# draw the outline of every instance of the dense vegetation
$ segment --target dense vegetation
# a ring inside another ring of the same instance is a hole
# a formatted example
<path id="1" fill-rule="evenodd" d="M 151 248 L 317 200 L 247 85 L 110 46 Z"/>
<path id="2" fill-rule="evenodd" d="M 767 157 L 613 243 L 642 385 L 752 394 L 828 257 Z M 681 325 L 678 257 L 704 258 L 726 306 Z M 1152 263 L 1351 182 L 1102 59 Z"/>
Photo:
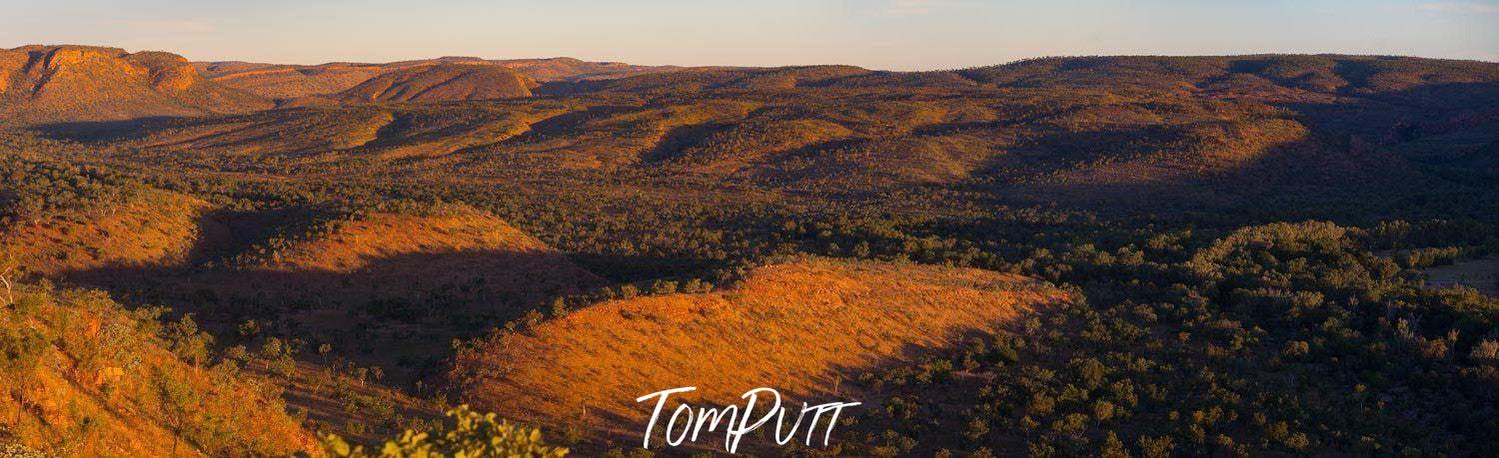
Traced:
<path id="1" fill-rule="evenodd" d="M 1031 256 L 1023 270 L 1078 286 L 1089 298 L 985 339 L 977 339 L 948 357 L 868 376 L 865 382 L 899 392 L 882 412 L 860 421 L 875 423 L 861 453 L 891 454 L 944 448 L 1034 453 L 1154 454 L 1195 451 L 1232 454 L 1273 452 L 1474 453 L 1494 447 L 1495 382 L 1499 382 L 1498 340 L 1499 301 L 1467 288 L 1424 290 L 1418 274 L 1367 251 L 1382 244 L 1430 240 L 1456 225 L 1438 223 L 1413 232 L 1391 231 L 1389 224 L 1371 232 L 1324 222 L 1249 226 L 1219 238 L 1137 234 L 1137 239 L 1103 245 L 1081 244 L 1049 256 Z M 958 415 L 943 406 L 965 406 Z"/>

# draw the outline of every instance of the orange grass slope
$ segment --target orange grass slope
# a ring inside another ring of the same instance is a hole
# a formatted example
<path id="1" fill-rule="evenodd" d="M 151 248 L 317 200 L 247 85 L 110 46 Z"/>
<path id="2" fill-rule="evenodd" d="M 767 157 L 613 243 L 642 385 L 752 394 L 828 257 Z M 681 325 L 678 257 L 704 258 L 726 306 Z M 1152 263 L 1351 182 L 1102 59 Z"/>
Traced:
<path id="1" fill-rule="evenodd" d="M 0 307 L 0 342 L 6 343 L 7 359 L 0 382 L 0 444 L 13 442 L 57 456 L 280 456 L 317 451 L 316 439 L 300 426 L 300 421 L 287 413 L 278 388 L 221 363 L 210 367 L 207 362 L 188 363 L 167 349 L 173 345 L 156 335 L 160 325 L 148 313 L 126 310 L 102 292 L 21 285 L 16 291 L 16 303 Z"/>
<path id="2" fill-rule="evenodd" d="M 315 277 L 332 274 L 334 278 L 346 278 L 353 288 L 341 287 L 363 293 L 389 292 L 416 283 L 427 285 L 461 285 L 482 284 L 484 290 L 521 302 L 539 300 L 544 295 L 576 292 L 600 284 L 599 278 L 572 263 L 563 255 L 528 234 L 489 214 L 462 205 L 440 205 L 435 207 L 397 211 L 373 211 L 332 223 L 313 236 L 291 242 L 257 260 L 249 260 L 251 269 Z"/>
<path id="3" fill-rule="evenodd" d="M 650 406 L 633 402 L 636 397 L 668 388 L 697 386 L 694 398 L 729 402 L 750 388 L 773 387 L 792 396 L 795 402 L 851 396 L 857 393 L 832 393 L 842 377 L 948 346 L 970 332 L 992 330 L 1033 309 L 1069 298 L 1064 292 L 1021 276 L 976 269 L 818 259 L 809 259 L 758 268 L 730 289 L 700 294 L 675 294 L 604 302 L 543 323 L 524 332 L 494 337 L 458 353 L 448 375 L 454 387 L 479 405 L 507 416 L 552 424 L 578 424 L 589 429 L 633 431 L 648 418 Z"/>
<path id="4" fill-rule="evenodd" d="M 0 249 L 17 252 L 28 271 L 48 276 L 107 267 L 139 267 L 176 265 L 186 261 L 199 238 L 202 215 L 211 209 L 211 204 L 200 199 L 172 192 L 145 188 L 126 188 L 118 201 L 101 204 L 85 212 L 38 218 L 18 222 L 0 236 Z"/>

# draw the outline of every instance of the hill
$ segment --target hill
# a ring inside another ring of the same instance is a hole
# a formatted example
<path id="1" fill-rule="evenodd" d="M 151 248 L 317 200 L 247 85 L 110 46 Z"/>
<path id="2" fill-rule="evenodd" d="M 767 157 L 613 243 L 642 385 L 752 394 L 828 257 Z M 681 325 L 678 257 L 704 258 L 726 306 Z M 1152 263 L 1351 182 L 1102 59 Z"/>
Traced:
<path id="1" fill-rule="evenodd" d="M 0 252 L 14 255 L 27 272 L 55 278 L 66 274 L 108 267 L 145 269 L 179 265 L 187 262 L 198 245 L 202 220 L 213 206 L 206 201 L 180 193 L 155 188 L 116 174 L 52 162 L 23 160 L 12 157 L 0 158 L 0 176 L 5 180 L 0 186 Z"/>
<path id="2" fill-rule="evenodd" d="M 274 163 L 328 163 L 377 159 L 432 159 L 503 142 L 528 132 L 534 123 L 563 112 L 569 107 L 563 104 L 509 105 L 484 105 L 457 107 L 437 105 L 417 106 L 310 107 L 282 109 L 229 117 L 162 121 L 135 132 L 127 132 L 116 144 L 139 145 L 137 160 L 147 161 L 153 158 L 175 162 L 200 158 L 207 161 Z"/>
<path id="3" fill-rule="evenodd" d="M 274 385 L 239 372 L 232 360 L 210 366 L 207 346 L 212 340 L 185 321 L 162 328 L 151 310 L 128 311 L 101 292 L 21 285 L 0 309 L 0 348 L 5 348 L 0 407 L 5 423 L 0 442 L 19 444 L 48 454 L 86 456 L 186 456 L 281 455 L 315 450 L 316 441 L 287 411 Z"/>
<path id="4" fill-rule="evenodd" d="M 177 265 L 186 262 L 198 239 L 200 218 L 211 206 L 206 202 L 180 194 L 156 190 L 141 190 L 136 195 L 128 196 L 106 209 L 95 209 L 84 217 L 40 218 L 14 225 L 4 232 L 5 238 L 0 247 L 24 248 L 23 260 L 30 271 L 44 275 L 54 275 L 106 267 L 144 267 Z"/>
<path id="5" fill-rule="evenodd" d="M 337 99 L 352 103 L 377 101 L 382 102 L 416 102 L 482 100 L 529 97 L 537 82 L 508 68 L 484 65 L 440 64 L 398 70 L 379 75 L 338 94 Z"/>
<path id="6" fill-rule="evenodd" d="M 512 320 L 556 297 L 586 292 L 603 284 L 603 280 L 574 264 L 564 255 L 491 215 L 465 206 L 431 206 L 337 209 L 299 209 L 241 212 L 200 212 L 190 238 L 172 246 L 191 246 L 189 253 L 145 262 L 125 262 L 119 255 L 80 248 L 101 261 L 48 275 L 171 306 L 182 313 L 195 313 L 207 328 L 233 334 L 247 321 L 297 330 L 304 341 L 332 345 L 349 361 L 384 367 L 391 379 L 408 381 L 428 368 L 424 364 L 444 358 L 452 339 L 476 336 L 493 323 Z M 20 245 L 25 258 L 51 256 L 47 245 Z M 118 236 L 130 240 L 149 240 L 123 230 Z"/>
<path id="7" fill-rule="evenodd" d="M 236 210 L 113 175 L 48 163 L 0 161 L 0 175 L 10 179 L 0 187 L 0 248 L 23 262 L 26 273 L 107 289 L 195 313 L 207 328 L 233 329 L 245 320 L 286 321 L 317 331 L 316 340 L 351 349 L 388 349 L 350 357 L 392 365 L 402 358 L 440 359 L 452 338 L 478 335 L 488 322 L 513 319 L 555 297 L 585 292 L 603 284 L 603 280 L 572 263 L 566 256 L 490 214 L 467 206 L 389 202 L 368 206 L 271 208 Z M 409 377 L 410 373 L 392 368 L 392 375 Z M 413 333 L 428 338 L 413 342 Z"/>
<path id="8" fill-rule="evenodd" d="M 513 69 L 542 82 L 563 81 L 579 81 L 613 79 L 645 74 L 677 71 L 679 67 L 669 66 L 646 66 L 615 62 L 600 62 L 584 61 L 573 58 L 559 58 L 527 59 L 492 60 L 488 61 L 500 66 Z"/>
<path id="9" fill-rule="evenodd" d="M 456 355 L 447 376 L 455 388 L 477 404 L 511 417 L 597 429 L 638 431 L 650 412 L 632 400 L 646 393 L 683 386 L 700 386 L 696 399 L 727 401 L 752 388 L 772 386 L 801 400 L 860 398 L 871 393 L 839 392 L 840 380 L 877 366 L 913 359 L 958 341 L 968 333 L 991 331 L 1027 312 L 1067 298 L 1067 294 L 1021 277 L 972 269 L 812 259 L 762 267 L 749 272 L 741 283 L 725 290 L 622 299 L 596 304 L 514 334 L 496 336 Z"/>
<path id="10" fill-rule="evenodd" d="M 419 289 L 441 289 L 437 286 L 473 288 L 477 303 L 489 306 L 535 304 L 550 295 L 576 293 L 599 283 L 600 279 L 574 265 L 565 257 L 533 237 L 488 214 L 463 206 L 439 206 L 413 209 L 363 211 L 319 221 L 298 221 L 300 232 L 269 239 L 229 259 L 226 264 L 236 270 L 266 274 L 283 273 L 287 282 L 315 289 L 298 291 L 331 299 L 347 295 L 411 297 Z M 331 280 L 317 285 L 319 278 Z"/>
<path id="11" fill-rule="evenodd" d="M 193 64 L 208 78 L 221 84 L 275 100 L 284 100 L 316 95 L 331 95 L 345 90 L 390 70 L 386 67 L 376 64 L 332 63 L 315 66 L 302 66 L 237 62 L 199 62 Z"/>
<path id="12" fill-rule="evenodd" d="M 332 63 L 317 65 L 287 65 L 238 62 L 199 62 L 193 64 L 213 81 L 272 99 L 287 100 L 310 96 L 337 94 L 372 78 L 388 73 L 422 67 L 450 64 L 487 65 L 507 68 L 540 82 L 563 81 L 579 81 L 618 78 L 648 73 L 674 71 L 674 67 L 639 66 L 613 62 L 591 62 L 570 58 L 491 60 L 463 57 L 446 57 L 442 58 L 376 64 L 348 63 Z"/>
<path id="13" fill-rule="evenodd" d="M 677 71 L 648 74 L 621 78 L 577 82 L 577 84 L 555 86 L 555 91 L 565 93 L 594 92 L 628 92 L 639 93 L 668 92 L 692 92 L 705 90 L 788 89 L 799 87 L 824 87 L 844 78 L 873 73 L 868 70 L 851 66 L 826 65 L 770 68 L 701 67 L 681 69 Z"/>
<path id="14" fill-rule="evenodd" d="M 467 207 L 439 207 L 419 209 L 365 211 L 291 220 L 277 232 L 221 261 L 221 268 L 200 272 L 182 271 L 155 285 L 119 285 L 123 290 L 163 295 L 161 301 L 188 310 L 196 310 L 229 326 L 247 319 L 286 324 L 308 331 L 310 341 L 332 344 L 348 360 L 384 368 L 390 379 L 409 383 L 450 352 L 452 339 L 477 336 L 490 326 L 517 318 L 557 297 L 586 292 L 604 284 L 602 279 L 576 265 L 564 255 L 493 216 Z M 235 304 L 276 304 L 270 308 L 253 311 L 241 309 Z M 201 293 L 188 293 L 190 287 L 213 292 L 207 301 Z"/>
<path id="15" fill-rule="evenodd" d="M 206 282 L 225 295 L 241 289 L 259 295 L 271 293 L 284 298 L 317 296 L 322 300 L 361 300 L 377 297 L 421 301 L 427 293 L 441 293 L 447 305 L 484 305 L 488 313 L 514 314 L 513 308 L 536 304 L 555 295 L 579 293 L 598 285 L 602 280 L 572 263 L 565 255 L 491 214 L 466 205 L 396 201 L 359 205 L 234 210 L 174 191 L 164 190 L 126 177 L 54 163 L 0 160 L 0 176 L 10 179 L 0 187 L 0 247 L 24 263 L 27 272 L 54 278 L 82 275 L 101 286 L 129 287 L 132 282 Z"/>
<path id="16" fill-rule="evenodd" d="M 235 113 L 270 108 L 272 103 L 257 96 L 220 85 L 202 77 L 191 63 L 180 56 L 163 52 L 128 53 L 121 49 L 70 45 L 54 46 L 34 45 L 0 51 L 0 119 L 0 123 L 11 125 L 31 125 L 54 122 L 109 121 L 162 116 L 192 116 L 220 113 Z"/>

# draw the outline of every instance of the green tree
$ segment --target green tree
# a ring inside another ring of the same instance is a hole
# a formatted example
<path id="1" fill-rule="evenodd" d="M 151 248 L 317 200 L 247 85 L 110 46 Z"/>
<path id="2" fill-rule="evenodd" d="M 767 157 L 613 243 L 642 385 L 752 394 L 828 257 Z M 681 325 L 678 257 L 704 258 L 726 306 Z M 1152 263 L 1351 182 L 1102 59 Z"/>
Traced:
<path id="1" fill-rule="evenodd" d="M 171 456 L 176 456 L 182 435 L 193 416 L 198 410 L 201 404 L 200 394 L 190 386 L 186 380 L 163 373 L 157 378 L 155 390 L 160 402 L 165 422 L 171 429 L 173 434 L 173 443 Z"/>
<path id="2" fill-rule="evenodd" d="M 186 314 L 178 321 L 167 325 L 165 329 L 165 337 L 171 345 L 171 350 L 180 357 L 192 364 L 195 370 L 199 369 L 203 363 L 208 360 L 212 337 L 205 333 L 199 332 L 199 328 L 192 314 Z"/>

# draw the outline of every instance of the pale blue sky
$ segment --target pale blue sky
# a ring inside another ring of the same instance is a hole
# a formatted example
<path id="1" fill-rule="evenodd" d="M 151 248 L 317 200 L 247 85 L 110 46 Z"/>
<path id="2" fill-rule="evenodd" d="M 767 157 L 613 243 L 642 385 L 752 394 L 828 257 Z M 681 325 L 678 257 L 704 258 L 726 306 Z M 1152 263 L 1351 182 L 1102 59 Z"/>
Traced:
<path id="1" fill-rule="evenodd" d="M 520 1 L 434 0 L 328 0 L 190 1 L 0 0 L 0 48 L 36 43 L 93 44 L 177 52 L 195 60 L 238 60 L 290 63 L 320 63 L 328 61 L 387 61 L 450 55 L 508 58 L 565 56 L 646 64 L 711 65 L 777 65 L 839 63 L 894 70 L 955 68 L 1001 63 L 1021 58 L 1054 55 L 1142 54 L 1194 55 L 1282 52 L 1410 55 L 1499 61 L 1499 0 L 1437 1 L 1407 0 L 1099 1 L 887 0 L 648 1 L 550 0 Z"/>

